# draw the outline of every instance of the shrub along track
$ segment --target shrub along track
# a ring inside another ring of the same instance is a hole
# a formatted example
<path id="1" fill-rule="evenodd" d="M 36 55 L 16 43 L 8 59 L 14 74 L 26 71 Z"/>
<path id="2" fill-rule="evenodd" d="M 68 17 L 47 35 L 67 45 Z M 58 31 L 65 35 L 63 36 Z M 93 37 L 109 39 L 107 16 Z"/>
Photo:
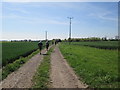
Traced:
<path id="1" fill-rule="evenodd" d="M 16 71 L 12 73 L 9 75 L 8 76 L 8 77 L 1 82 L 2 88 L 30 88 L 32 84 L 32 79 L 36 71 L 36 70 L 41 62 L 43 58 L 43 55 L 40 55 L 38 54 L 33 57 L 21 67 Z M 41 51 L 43 52 L 41 53 L 44 53 L 45 55 L 46 51 L 45 49 Z"/>

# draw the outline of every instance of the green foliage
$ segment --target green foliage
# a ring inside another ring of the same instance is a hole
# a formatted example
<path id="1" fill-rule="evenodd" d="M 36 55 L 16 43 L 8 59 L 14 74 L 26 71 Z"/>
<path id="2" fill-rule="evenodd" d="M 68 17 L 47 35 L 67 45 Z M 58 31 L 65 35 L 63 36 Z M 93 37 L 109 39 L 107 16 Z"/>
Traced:
<path id="1" fill-rule="evenodd" d="M 8 75 L 9 74 L 15 71 L 16 70 L 22 65 L 26 62 L 32 57 L 40 51 L 38 50 L 34 52 L 28 56 L 24 58 L 25 57 L 21 57 L 21 58 L 16 60 L 12 63 L 8 64 L 4 67 L 3 66 L 2 73 L 2 79 L 5 79 Z"/>
<path id="2" fill-rule="evenodd" d="M 21 56 L 25 57 L 32 53 L 34 51 L 38 48 L 38 44 L 37 46 L 38 42 L 3 42 L 2 45 L 2 66 L 4 66 L 15 61 L 15 60 L 20 58 Z"/>
<path id="3" fill-rule="evenodd" d="M 73 42 L 70 44 L 77 45 L 88 46 L 102 49 L 118 49 L 118 41 L 98 41 L 94 42 L 96 41 L 92 42 L 93 41 L 89 42 Z"/>
<path id="4" fill-rule="evenodd" d="M 93 37 L 89 38 L 72 38 L 71 40 L 75 42 L 84 41 L 102 41 L 102 39 L 97 37 Z"/>
<path id="5" fill-rule="evenodd" d="M 71 38 L 71 41 L 75 42 L 86 41 L 119 41 L 119 39 L 107 39 L 107 37 L 99 38 L 101 37 L 90 37 L 88 38 Z M 65 41 L 69 41 L 70 38 L 66 39 L 63 40 Z"/>
<path id="6" fill-rule="evenodd" d="M 2 43 L 0 41 L 0 69 L 2 66 Z"/>
<path id="7" fill-rule="evenodd" d="M 118 80 L 120 77 L 118 75 L 118 51 L 116 50 L 107 50 L 94 48 L 77 45 L 70 44 L 72 45 L 70 45 L 66 43 L 62 43 L 60 46 L 60 49 L 62 53 L 67 60 L 70 65 L 75 71 L 77 74 L 77 75 L 81 77 L 83 81 L 91 87 L 104 88 L 118 88 Z"/>
<path id="8" fill-rule="evenodd" d="M 49 69 L 50 71 L 50 55 L 53 50 L 53 48 L 51 48 L 47 53 L 46 57 L 45 55 L 43 59 L 43 60 L 38 68 L 36 73 L 34 77 L 33 78 L 33 84 L 34 82 L 33 88 L 38 88 L 44 90 L 45 89 L 46 90 L 47 87 L 48 89 L 49 82 L 49 78 L 50 74 Z"/>

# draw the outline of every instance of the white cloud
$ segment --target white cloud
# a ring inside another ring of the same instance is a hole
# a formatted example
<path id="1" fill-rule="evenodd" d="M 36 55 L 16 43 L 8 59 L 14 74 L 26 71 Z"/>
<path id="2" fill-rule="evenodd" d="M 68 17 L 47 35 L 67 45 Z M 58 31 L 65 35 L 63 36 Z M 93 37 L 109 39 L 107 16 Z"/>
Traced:
<path id="1" fill-rule="evenodd" d="M 21 21 L 25 23 L 32 24 L 50 24 L 63 25 L 68 25 L 68 22 L 58 20 L 58 19 L 55 18 L 57 17 L 53 18 L 55 17 L 51 18 L 53 17 L 49 18 L 41 18 L 35 17 L 31 18 L 31 17 L 22 16 L 14 14 L 10 14 L 9 16 L 4 16 L 1 18 L 8 19 L 16 19 Z"/>
<path id="2" fill-rule="evenodd" d="M 100 15 L 99 18 L 106 20 L 114 21 L 118 22 L 118 19 L 117 18 L 107 17 L 104 15 Z"/>
<path id="3" fill-rule="evenodd" d="M 110 11 L 109 9 L 102 7 L 97 6 L 90 4 L 86 5 L 90 7 L 86 10 L 90 11 L 88 15 L 89 16 L 95 18 L 96 18 L 101 21 L 102 20 L 114 21 L 117 22 L 118 20 L 118 16 L 117 18 L 118 13 L 116 11 L 118 10 L 112 11 L 113 10 Z"/>
<path id="4" fill-rule="evenodd" d="M 118 2 L 120 0 L 1 0 L 4 2 Z"/>
<path id="5" fill-rule="evenodd" d="M 95 17 L 99 19 L 106 20 L 113 21 L 117 22 L 118 20 L 118 18 L 116 17 L 111 17 L 107 15 L 111 14 L 111 12 L 107 11 L 109 12 L 99 13 L 100 12 L 96 13 L 90 13 L 89 16 Z"/>
<path id="6" fill-rule="evenodd" d="M 20 8 L 10 8 L 6 7 L 7 10 L 8 8 L 8 10 L 16 12 L 16 11 L 21 13 L 28 14 L 30 13 L 24 9 Z"/>

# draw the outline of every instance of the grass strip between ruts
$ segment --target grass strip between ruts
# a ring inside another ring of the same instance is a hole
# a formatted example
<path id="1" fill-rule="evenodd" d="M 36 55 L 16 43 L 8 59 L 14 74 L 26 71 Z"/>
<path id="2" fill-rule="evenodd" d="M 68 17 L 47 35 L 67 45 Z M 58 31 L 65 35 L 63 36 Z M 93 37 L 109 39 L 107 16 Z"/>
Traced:
<path id="1" fill-rule="evenodd" d="M 49 88 L 49 83 L 50 69 L 50 60 L 51 52 L 53 51 L 54 47 L 55 46 L 51 47 L 47 53 L 44 57 L 43 60 L 38 68 L 36 73 L 35 76 L 34 75 L 32 82 L 33 80 L 33 84 L 32 88 L 38 88 L 43 90 L 43 89 L 47 90 L 45 89 Z"/>

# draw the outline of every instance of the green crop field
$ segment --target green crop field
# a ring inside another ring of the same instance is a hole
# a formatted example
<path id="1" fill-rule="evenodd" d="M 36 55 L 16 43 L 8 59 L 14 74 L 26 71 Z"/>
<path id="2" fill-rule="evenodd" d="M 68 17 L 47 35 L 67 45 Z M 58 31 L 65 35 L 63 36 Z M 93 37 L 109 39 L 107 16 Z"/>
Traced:
<path id="1" fill-rule="evenodd" d="M 2 64 L 2 43 L 0 41 L 0 68 Z"/>
<path id="2" fill-rule="evenodd" d="M 81 80 L 90 86 L 90 87 L 105 88 L 113 88 L 118 87 L 118 83 L 120 79 L 120 77 L 118 75 L 118 50 L 109 50 L 101 49 L 90 47 L 78 45 L 72 45 L 74 44 L 69 45 L 68 43 L 61 43 L 59 47 L 61 51 L 65 58 L 73 69 L 74 69 L 78 76 L 79 76 L 83 79 Z M 79 44 L 78 42 L 77 44 Z M 80 43 L 81 45 L 81 42 Z"/>
<path id="3" fill-rule="evenodd" d="M 70 44 L 78 45 L 87 46 L 99 48 L 104 49 L 118 49 L 118 41 L 82 41 L 80 42 L 73 42 Z"/>
<path id="4" fill-rule="evenodd" d="M 38 42 L 3 42 L 2 45 L 2 66 L 4 66 L 8 64 L 9 63 L 11 63 L 15 60 L 21 57 L 22 55 L 24 57 L 28 55 L 34 51 L 38 48 L 38 44 L 37 46 Z"/>

